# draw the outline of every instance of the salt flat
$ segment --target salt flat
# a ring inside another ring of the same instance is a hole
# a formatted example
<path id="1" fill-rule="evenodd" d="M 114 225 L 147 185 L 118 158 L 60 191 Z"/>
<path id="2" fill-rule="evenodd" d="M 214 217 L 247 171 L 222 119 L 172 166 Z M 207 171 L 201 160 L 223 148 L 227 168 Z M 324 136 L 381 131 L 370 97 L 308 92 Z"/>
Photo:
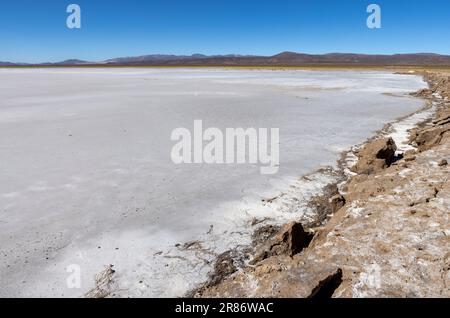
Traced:
<path id="1" fill-rule="evenodd" d="M 80 296 L 93 287 L 94 276 L 109 264 L 114 264 L 117 277 L 117 296 L 179 296 L 204 279 L 216 254 L 236 245 L 250 242 L 245 228 L 253 217 L 270 216 L 270 212 L 260 207 L 261 199 L 281 193 L 300 176 L 324 165 L 333 165 L 341 151 L 368 138 L 385 123 L 420 109 L 425 102 L 403 95 L 426 86 L 420 77 L 379 72 L 336 71 L 330 72 L 203 69 L 162 69 L 129 68 L 125 69 L 0 69 L 0 296 Z M 280 128 L 280 169 L 277 175 L 261 175 L 257 165 L 174 165 L 171 160 L 171 132 L 178 127 L 192 128 L 195 119 L 201 119 L 206 126 L 224 129 L 228 127 Z M 68 267 L 73 264 L 80 265 L 82 281 L 81 289 L 69 289 L 66 284 Z M 197 240 L 202 243 L 203 251 L 181 251 L 175 245 Z M 285 218 L 296 217 L 300 210 Z"/>

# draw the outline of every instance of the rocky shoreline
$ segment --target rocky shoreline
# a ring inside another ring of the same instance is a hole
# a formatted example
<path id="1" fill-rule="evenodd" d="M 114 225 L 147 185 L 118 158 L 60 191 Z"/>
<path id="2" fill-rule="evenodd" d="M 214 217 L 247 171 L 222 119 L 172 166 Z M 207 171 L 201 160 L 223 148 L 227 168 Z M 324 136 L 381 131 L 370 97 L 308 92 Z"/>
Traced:
<path id="1" fill-rule="evenodd" d="M 450 159 L 450 78 L 449 74 L 422 72 L 430 87 L 413 94 L 418 97 L 426 98 L 435 111 L 434 117 L 423 121 L 410 131 L 406 146 L 398 147 L 385 130 L 351 153 L 355 162 L 350 164 L 349 153 L 340 162 L 344 176 L 337 177 L 338 182 L 326 187 L 322 195 L 312 198 L 309 204 L 315 207 L 319 217 L 315 222 L 307 225 L 293 222 L 282 227 L 264 226 L 255 231 L 253 248 L 249 262 L 235 264 L 239 258 L 230 251 L 221 255 L 217 261 L 209 281 L 187 295 L 191 297 L 425 297 L 450 297 L 450 183 L 448 179 L 450 170 L 447 163 Z"/>

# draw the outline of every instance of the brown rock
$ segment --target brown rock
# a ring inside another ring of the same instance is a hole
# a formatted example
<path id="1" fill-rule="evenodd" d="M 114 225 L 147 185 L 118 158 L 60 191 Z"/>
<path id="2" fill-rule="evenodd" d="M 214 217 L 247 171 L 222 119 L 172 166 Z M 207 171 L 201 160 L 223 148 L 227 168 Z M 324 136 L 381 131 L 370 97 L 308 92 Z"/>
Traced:
<path id="1" fill-rule="evenodd" d="M 339 267 L 336 271 L 319 282 L 317 286 L 312 290 L 310 295 L 306 298 L 313 298 L 324 299 L 331 298 L 336 289 L 340 286 L 342 282 L 342 278 L 343 274 L 341 269 Z"/>
<path id="2" fill-rule="evenodd" d="M 438 162 L 438 166 L 442 167 L 443 166 L 447 166 L 448 163 L 446 159 L 443 159 Z"/>
<path id="3" fill-rule="evenodd" d="M 381 139 L 378 139 L 368 143 L 357 154 L 359 158 L 357 163 L 354 168 L 355 172 L 362 174 L 371 174 L 375 172 L 383 169 L 390 166 L 395 160 L 395 153 L 397 148 L 393 139 L 391 138 L 385 138 Z"/>
<path id="4" fill-rule="evenodd" d="M 447 124 L 447 125 L 431 127 L 420 131 L 415 141 L 417 143 L 418 147 L 421 152 L 429 149 L 434 146 L 439 144 L 443 138 L 444 134 L 450 130 L 450 124 Z"/>
<path id="5" fill-rule="evenodd" d="M 437 125 L 445 125 L 449 123 L 450 123 L 450 114 L 446 113 L 432 122 L 434 123 L 432 124 Z"/>
<path id="6" fill-rule="evenodd" d="M 257 263 L 272 256 L 279 255 L 287 255 L 292 257 L 302 251 L 306 247 L 308 246 L 312 238 L 312 234 L 304 231 L 303 226 L 299 223 L 295 222 L 291 222 L 281 228 L 279 232 L 272 238 L 257 252 L 255 258 L 251 261 L 252 265 Z"/>
<path id="7" fill-rule="evenodd" d="M 345 199 L 342 195 L 338 194 L 335 194 L 330 200 L 331 208 L 333 213 L 337 212 L 340 209 L 345 205 Z"/>

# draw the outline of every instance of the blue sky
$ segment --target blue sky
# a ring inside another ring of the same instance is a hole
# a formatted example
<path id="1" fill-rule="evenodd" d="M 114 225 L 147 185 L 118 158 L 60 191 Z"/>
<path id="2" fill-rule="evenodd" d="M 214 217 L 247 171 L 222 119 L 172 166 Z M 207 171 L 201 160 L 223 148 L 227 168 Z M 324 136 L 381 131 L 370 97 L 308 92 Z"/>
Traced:
<path id="1" fill-rule="evenodd" d="M 190 54 L 194 53 L 213 54 L 247 54 L 270 55 L 285 51 L 313 53 L 344 52 L 389 54 L 394 53 L 427 52 L 450 54 L 450 0 L 444 0 L 281 0 L 184 0 L 16 0 L 1 0 L 0 5 L 0 61 L 25 62 L 51 62 L 74 58 L 89 60 L 102 60 L 115 57 L 160 53 L 169 54 Z M 382 9 L 382 29 L 374 30 L 366 28 L 366 7 L 371 3 L 378 3 Z M 66 25 L 66 7 L 72 3 L 80 4 L 82 11 L 82 28 L 78 30 L 68 29 Z"/>

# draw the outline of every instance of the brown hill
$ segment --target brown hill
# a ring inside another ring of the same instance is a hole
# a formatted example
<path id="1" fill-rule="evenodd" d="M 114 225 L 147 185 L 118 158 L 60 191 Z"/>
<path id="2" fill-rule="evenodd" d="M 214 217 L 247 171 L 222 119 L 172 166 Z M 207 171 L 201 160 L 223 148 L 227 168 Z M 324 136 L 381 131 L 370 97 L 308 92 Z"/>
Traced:
<path id="1" fill-rule="evenodd" d="M 377 55 L 346 53 L 332 53 L 319 55 L 290 52 L 283 52 L 273 56 L 233 55 L 218 55 L 208 56 L 200 54 L 186 55 L 166 55 L 158 54 L 133 57 L 122 57 L 99 62 L 88 62 L 74 59 L 56 63 L 45 63 L 37 65 L 54 66 L 106 65 L 111 66 L 287 66 L 320 65 L 371 65 L 375 66 L 379 65 L 396 66 L 450 66 L 450 56 L 430 53 L 403 54 L 385 55 Z M 16 64 L 5 62 L 0 62 L 0 66 L 25 65 L 29 64 Z"/>

